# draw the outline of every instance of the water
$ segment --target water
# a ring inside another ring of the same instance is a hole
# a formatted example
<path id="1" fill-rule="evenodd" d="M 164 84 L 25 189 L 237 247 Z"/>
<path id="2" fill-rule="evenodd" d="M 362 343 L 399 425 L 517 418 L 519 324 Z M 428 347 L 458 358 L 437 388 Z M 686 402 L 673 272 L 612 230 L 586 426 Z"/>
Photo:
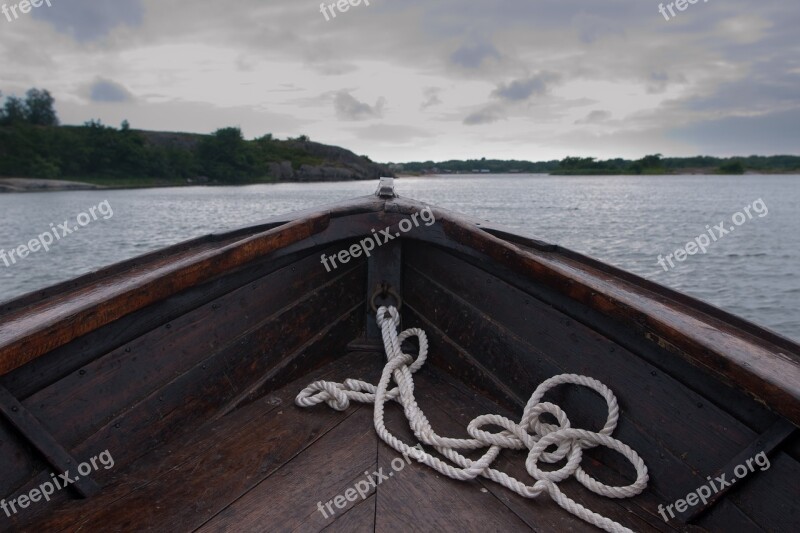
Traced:
<path id="1" fill-rule="evenodd" d="M 709 302 L 800 341 L 800 275 L 800 176 L 737 176 L 579 177 L 483 175 L 403 178 L 396 183 L 400 194 L 504 225 L 521 234 L 560 244 Z M 0 195 L 0 249 L 10 250 L 67 221 L 74 227 L 77 215 L 106 200 L 114 213 L 109 219 L 96 210 L 97 218 L 53 245 L 49 252 L 39 251 L 7 267 L 0 259 L 0 301 L 71 278 L 109 264 L 200 235 L 244 225 L 275 215 L 375 192 L 376 182 L 259 185 L 242 187 L 198 187 L 142 190 L 92 191 Z M 657 263 L 658 255 L 668 255 L 724 220 L 726 229 L 734 225 L 731 217 L 760 198 L 767 210 L 750 209 L 752 217 L 709 246 L 706 254 L 691 255 L 667 272 Z"/>

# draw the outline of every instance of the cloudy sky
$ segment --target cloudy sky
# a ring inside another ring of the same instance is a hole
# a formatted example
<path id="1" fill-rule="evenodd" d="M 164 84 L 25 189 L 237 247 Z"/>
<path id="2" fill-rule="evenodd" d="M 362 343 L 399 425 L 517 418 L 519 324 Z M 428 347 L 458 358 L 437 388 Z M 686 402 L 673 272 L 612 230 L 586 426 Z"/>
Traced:
<path id="1" fill-rule="evenodd" d="M 203 132 L 238 124 L 248 138 L 270 133 L 281 138 L 306 134 L 316 141 L 340 145 L 383 162 L 477 157 L 543 160 L 573 155 L 601 157 L 639 157 L 656 151 L 668 155 L 800 154 L 800 5 L 797 0 L 700 0 L 666 20 L 656 0 L 373 0 L 326 19 L 317 0 L 53 0 L 15 19 L 0 17 L 0 89 L 5 94 L 20 94 L 34 86 L 52 91 L 63 124 L 80 124 L 94 117 L 115 126 L 125 119 L 138 129 Z"/>

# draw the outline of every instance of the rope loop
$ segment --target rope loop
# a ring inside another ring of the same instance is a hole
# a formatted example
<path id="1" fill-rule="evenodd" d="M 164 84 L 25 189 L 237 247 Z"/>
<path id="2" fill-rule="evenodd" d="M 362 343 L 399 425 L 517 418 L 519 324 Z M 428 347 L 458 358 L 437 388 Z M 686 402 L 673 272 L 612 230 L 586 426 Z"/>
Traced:
<path id="1" fill-rule="evenodd" d="M 612 498 L 628 498 L 639 494 L 646 488 L 649 478 L 646 464 L 633 449 L 611 436 L 619 420 L 619 407 L 613 392 L 601 382 L 590 377 L 574 374 L 557 375 L 544 381 L 536 388 L 524 409 L 519 423 L 497 414 L 479 415 L 467 425 L 468 439 L 442 437 L 436 433 L 415 400 L 413 376 L 427 361 L 428 342 L 425 330 L 413 328 L 397 333 L 400 322 L 399 311 L 393 306 L 381 306 L 376 312 L 377 322 L 381 329 L 387 360 L 377 385 L 350 378 L 341 383 L 318 381 L 312 383 L 298 394 L 295 401 L 298 406 L 305 407 L 325 403 L 335 410 L 345 411 L 352 401 L 374 404 L 373 419 L 377 435 L 391 447 L 442 474 L 457 480 L 471 480 L 481 475 L 527 498 L 535 498 L 544 492 L 571 514 L 612 533 L 630 533 L 629 529 L 582 506 L 565 495 L 556 484 L 573 476 L 584 486 L 596 494 Z M 601 396 L 606 402 L 608 414 L 604 427 L 597 431 L 573 428 L 566 413 L 558 405 L 541 400 L 550 389 L 565 384 L 587 387 Z M 584 449 L 603 446 L 622 454 L 635 467 L 637 479 L 628 486 L 609 486 L 591 477 L 580 467 Z M 400 404 L 416 437 L 422 443 L 433 448 L 450 462 L 402 442 L 385 427 L 384 417 L 385 403 L 391 400 Z M 536 482 L 528 485 L 491 466 L 503 449 L 528 450 L 525 469 Z M 419 349 L 416 358 L 402 351 L 401 344 L 411 337 L 418 337 Z M 538 462 L 554 464 L 565 461 L 559 469 L 546 471 L 539 469 Z M 482 449 L 486 450 L 479 459 L 471 459 L 460 453 Z M 544 413 L 552 416 L 557 424 L 545 423 L 539 419 Z M 495 433 L 485 430 L 488 425 L 502 429 Z M 390 388 L 392 380 L 397 386 Z"/>

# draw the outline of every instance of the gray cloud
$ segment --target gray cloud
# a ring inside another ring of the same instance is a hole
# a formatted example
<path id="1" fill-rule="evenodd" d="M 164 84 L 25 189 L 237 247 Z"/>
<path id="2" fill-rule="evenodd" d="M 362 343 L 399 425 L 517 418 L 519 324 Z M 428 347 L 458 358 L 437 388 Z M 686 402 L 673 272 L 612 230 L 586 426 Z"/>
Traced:
<path id="1" fill-rule="evenodd" d="M 362 139 L 374 140 L 382 142 L 401 143 L 407 143 L 419 139 L 426 139 L 434 136 L 430 131 L 419 128 L 401 125 L 377 124 L 372 125 L 354 130 L 357 136 Z"/>
<path id="2" fill-rule="evenodd" d="M 466 125 L 481 125 L 493 123 L 504 118 L 498 106 L 488 106 L 480 110 L 471 113 L 464 118 L 463 123 Z"/>
<path id="3" fill-rule="evenodd" d="M 430 107 L 442 104 L 442 102 L 439 96 L 441 89 L 434 87 L 429 87 L 431 88 L 426 88 L 423 92 L 425 99 L 421 105 L 421 109 L 426 109 Z"/>
<path id="4" fill-rule="evenodd" d="M 112 2 L 92 0 L 72 0 L 68 2 L 53 0 L 52 6 L 45 9 L 45 5 L 33 11 L 33 16 L 49 23 L 58 31 L 69 35 L 81 42 L 97 40 L 104 37 L 118 26 L 125 25 L 133 27 L 141 25 L 143 21 L 144 9 L 142 0 L 116 0 Z"/>
<path id="5" fill-rule="evenodd" d="M 500 54 L 492 44 L 479 42 L 477 43 L 467 43 L 458 48 L 451 56 L 451 61 L 456 65 L 470 69 L 475 69 L 481 67 L 485 60 L 491 58 L 500 59 Z"/>
<path id="6" fill-rule="evenodd" d="M 125 102 L 133 100 L 131 93 L 122 85 L 110 80 L 103 79 L 99 79 L 90 86 L 89 96 L 91 101 L 96 102 Z"/>
<path id="7" fill-rule="evenodd" d="M 772 113 L 756 116 L 735 116 L 699 122 L 669 131 L 669 137 L 693 144 L 700 153 L 712 153 L 726 156 L 759 154 L 757 155 L 767 155 L 797 154 L 800 146 L 800 108 L 787 112 Z"/>
<path id="8" fill-rule="evenodd" d="M 382 117 L 385 104 L 385 100 L 383 97 L 379 98 L 374 107 L 359 101 L 348 92 L 341 91 L 336 94 L 334 101 L 334 105 L 337 117 L 343 120 L 347 120 L 356 121 Z"/>
<path id="9" fill-rule="evenodd" d="M 611 115 L 608 111 L 602 110 L 592 110 L 585 118 L 575 121 L 575 124 L 595 124 L 604 122 L 610 119 Z"/>
<path id="10" fill-rule="evenodd" d="M 545 72 L 523 79 L 515 80 L 508 84 L 501 84 L 498 88 L 493 91 L 492 95 L 503 100 L 514 101 L 519 101 L 526 100 L 533 95 L 542 95 L 548 92 L 550 83 L 557 81 L 560 78 L 558 74 Z"/>

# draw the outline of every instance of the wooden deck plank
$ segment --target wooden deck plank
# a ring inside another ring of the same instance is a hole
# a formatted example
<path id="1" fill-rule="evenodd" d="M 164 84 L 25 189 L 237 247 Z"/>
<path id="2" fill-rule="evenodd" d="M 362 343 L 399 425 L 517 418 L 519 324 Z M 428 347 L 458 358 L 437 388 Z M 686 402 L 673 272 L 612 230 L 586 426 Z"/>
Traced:
<path id="1" fill-rule="evenodd" d="M 754 464 L 754 471 L 745 478 L 739 479 L 724 501 L 733 503 L 746 512 L 753 520 L 766 530 L 778 532 L 800 531 L 800 471 L 800 465 L 786 453 L 778 452 L 769 456 L 770 466 L 766 469 Z M 702 519 L 697 523 L 702 525 L 707 522 Z M 714 515 L 713 507 L 708 516 Z M 746 464 L 744 459 L 741 464 Z"/>
<path id="2" fill-rule="evenodd" d="M 332 524 L 363 501 L 354 488 L 357 482 L 365 478 L 364 472 L 375 470 L 377 438 L 372 422 L 371 408 L 358 403 L 356 412 L 351 416 L 331 411 L 326 412 L 330 418 L 339 420 L 338 424 L 301 453 L 196 530 L 202 533 L 232 531 L 252 532 L 273 531 L 319 531 Z M 286 407 L 297 411 L 298 417 L 310 410 L 291 406 Z M 365 498 L 375 491 L 368 486 L 363 493 Z M 323 411 L 330 408 L 317 406 L 311 410 Z M 346 500 L 346 495 L 351 497 L 351 501 Z"/>
<path id="3" fill-rule="evenodd" d="M 728 480 L 737 481 L 736 468 L 745 464 L 747 460 L 751 460 L 751 466 L 754 457 L 758 454 L 772 455 L 774 450 L 781 447 L 785 441 L 796 429 L 794 425 L 782 419 L 760 435 L 747 447 L 729 461 L 723 468 L 712 475 L 714 479 L 724 475 Z M 679 513 L 678 518 L 687 523 L 694 522 L 698 517 L 716 504 L 719 500 L 724 499 L 727 493 L 735 487 L 732 483 L 726 487 L 722 487 L 705 502 L 694 507 L 687 509 L 685 513 Z M 798 471 L 798 464 L 791 465 L 791 459 L 787 459 L 786 465 L 793 468 Z M 765 466 L 769 465 L 767 457 L 767 462 Z M 767 468 L 761 468 L 762 472 Z"/>
<path id="4" fill-rule="evenodd" d="M 28 529 L 49 531 L 76 530 L 83 528 L 130 529 L 162 528 L 171 523 L 182 530 L 199 527 L 282 466 L 310 444 L 355 412 L 356 406 L 345 413 L 332 413 L 327 409 L 310 410 L 297 408 L 292 404 L 297 392 L 311 380 L 320 379 L 341 380 L 354 375 L 363 375 L 368 378 L 375 362 L 366 354 L 354 354 L 318 370 L 167 446 L 155 449 L 126 468 L 111 470 L 112 475 L 103 491 L 91 500 L 63 501 L 35 521 L 26 524 Z"/>
<path id="5" fill-rule="evenodd" d="M 364 501 L 357 504 L 323 530 L 327 533 L 370 533 L 375 531 L 375 515 L 376 497 L 374 493 Z"/>

